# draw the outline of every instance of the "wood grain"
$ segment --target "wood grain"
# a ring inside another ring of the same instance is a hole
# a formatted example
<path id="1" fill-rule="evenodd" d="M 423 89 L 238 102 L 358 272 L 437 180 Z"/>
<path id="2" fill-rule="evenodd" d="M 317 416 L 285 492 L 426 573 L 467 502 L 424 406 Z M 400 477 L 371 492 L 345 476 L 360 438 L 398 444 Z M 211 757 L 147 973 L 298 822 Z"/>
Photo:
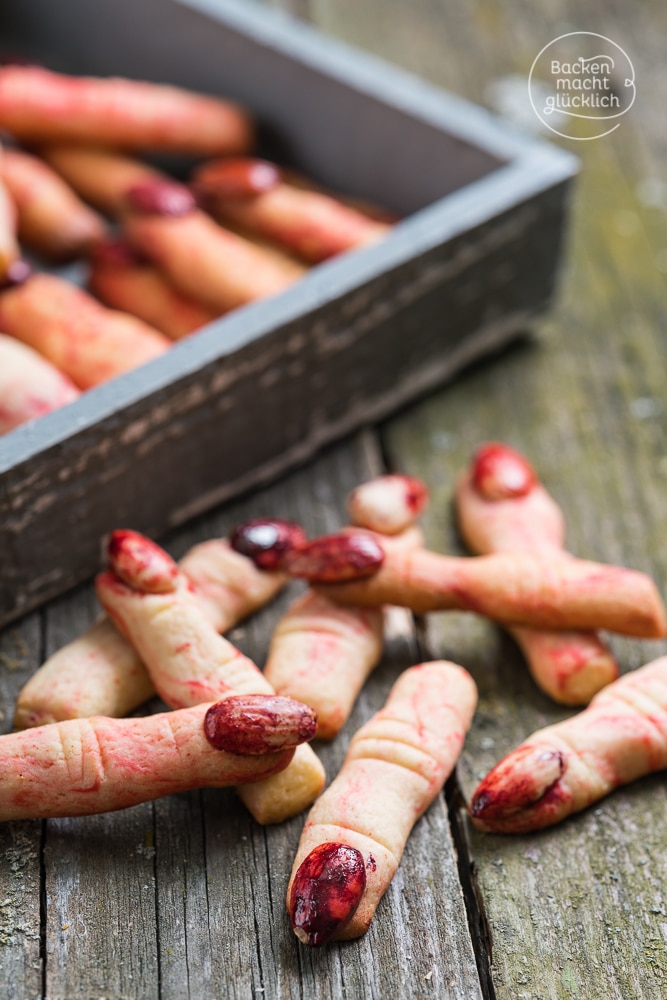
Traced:
<path id="1" fill-rule="evenodd" d="M 505 354 L 499 363 L 480 365 L 450 388 L 387 425 L 384 440 L 391 465 L 425 477 L 436 487 L 436 500 L 428 520 L 428 541 L 441 551 L 461 551 L 449 507 L 453 478 L 479 441 L 503 439 L 526 451 L 567 514 L 571 550 L 591 558 L 624 563 L 652 573 L 664 590 L 667 577 L 664 522 L 665 454 L 664 370 L 667 351 L 659 317 L 666 281 L 658 266 L 667 236 L 664 213 L 646 205 L 647 180 L 664 164 L 664 145 L 656 133 L 655 106 L 648 96 L 648 106 L 625 119 L 617 136 L 576 146 L 585 161 L 574 206 L 570 253 L 559 310 L 542 325 L 538 338 Z M 662 944 L 667 875 L 661 860 L 665 807 L 664 779 L 655 776 L 621 791 L 553 831 L 518 838 L 483 836 L 471 829 L 461 809 L 456 808 L 459 845 L 475 867 L 479 917 L 491 941 L 493 990 L 498 998 L 650 998 L 664 994 L 667 971 Z M 493 78 L 526 71 L 537 51 L 568 24 L 579 25 L 582 8 L 571 3 L 527 7 L 514 2 L 499 9 L 486 4 L 452 3 L 445 20 L 424 0 L 411 9 L 420 60 L 434 76 L 471 97 L 482 97 Z M 433 654 L 453 656 L 473 671 L 482 697 L 459 773 L 466 798 L 489 767 L 534 729 L 565 715 L 532 685 L 515 645 L 492 627 L 465 616 L 434 616 L 428 627 Z M 591 2 L 586 5 L 590 27 L 619 41 L 655 83 L 661 74 L 651 36 L 665 20 L 665 11 L 651 4 L 652 17 L 636 20 Z M 664 644 L 611 640 L 623 669 L 630 669 L 665 651 Z M 437 66 L 437 24 L 448 26 L 447 59 Z M 353 31 L 344 8 L 337 26 Z M 416 52 L 407 45 L 403 61 L 416 59 Z"/>
<path id="2" fill-rule="evenodd" d="M 42 823 L 37 820 L 0 825 L 0 971 L 3 982 L 19 984 L 17 997 L 41 997 L 42 981 L 40 902 L 42 839 Z M 16 693 L 27 680 L 42 656 L 42 639 L 39 614 L 33 614 L 0 635 L 0 733 L 10 732 Z"/>

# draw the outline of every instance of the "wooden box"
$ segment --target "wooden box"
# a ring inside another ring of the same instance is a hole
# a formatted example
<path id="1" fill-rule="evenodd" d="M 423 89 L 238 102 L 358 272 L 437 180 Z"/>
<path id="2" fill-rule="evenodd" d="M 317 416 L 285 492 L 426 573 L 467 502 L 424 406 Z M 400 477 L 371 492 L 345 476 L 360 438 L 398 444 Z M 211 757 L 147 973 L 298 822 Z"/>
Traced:
<path id="1" fill-rule="evenodd" d="M 275 12 L 238 0 L 23 0 L 0 11 L 0 39 L 4 52 L 19 53 L 68 72 L 119 75 L 169 82 L 234 98 L 252 108 L 261 122 L 265 149 L 334 189 L 376 201 L 407 217 L 383 243 L 323 264 L 279 297 L 248 306 L 210 325 L 154 362 L 85 394 L 77 403 L 18 429 L 0 440 L 0 625 L 96 572 L 102 536 L 117 526 L 130 526 L 155 536 L 239 492 L 271 479 L 359 425 L 382 417 L 451 376 L 466 363 L 524 331 L 551 299 L 562 240 L 569 182 L 576 170 L 575 158 L 551 146 L 519 135 L 492 115 Z"/>

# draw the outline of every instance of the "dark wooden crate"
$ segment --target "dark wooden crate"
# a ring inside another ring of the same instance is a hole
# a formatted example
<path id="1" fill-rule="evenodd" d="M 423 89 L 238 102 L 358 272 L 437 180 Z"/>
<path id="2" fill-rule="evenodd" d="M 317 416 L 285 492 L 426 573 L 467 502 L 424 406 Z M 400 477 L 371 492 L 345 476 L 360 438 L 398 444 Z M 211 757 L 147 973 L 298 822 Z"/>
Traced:
<path id="1" fill-rule="evenodd" d="M 464 364 L 520 334 L 550 302 L 561 246 L 569 182 L 576 170 L 576 159 L 558 149 L 519 135 L 485 111 L 271 11 L 233 0 L 106 0 L 91 5 L 87 0 L 25 0 L 0 12 L 0 37 L 4 50 L 39 58 L 53 67 L 79 73 L 118 74 L 173 83 L 234 97 L 253 109 L 260 120 L 265 148 L 334 188 L 376 201 L 408 216 L 383 243 L 321 265 L 281 296 L 243 308 L 175 346 L 166 356 L 90 392 L 70 406 L 0 439 L 0 626 L 89 576 L 99 567 L 101 537 L 116 526 L 130 526 L 154 535 L 305 460 L 324 444 L 386 414 L 455 373 Z"/>

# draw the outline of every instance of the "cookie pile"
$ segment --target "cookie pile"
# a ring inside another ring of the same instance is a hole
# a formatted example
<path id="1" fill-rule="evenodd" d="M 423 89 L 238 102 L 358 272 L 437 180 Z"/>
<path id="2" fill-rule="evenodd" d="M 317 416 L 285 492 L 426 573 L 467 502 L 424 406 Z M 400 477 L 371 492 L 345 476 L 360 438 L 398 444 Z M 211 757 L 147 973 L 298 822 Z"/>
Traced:
<path id="1" fill-rule="evenodd" d="M 249 112 L 228 101 L 172 87 L 127 79 L 71 77 L 31 65 L 0 66 L 0 131 L 6 138 L 0 164 L 0 434 L 75 400 L 80 393 L 161 355 L 175 342 L 233 309 L 284 290 L 320 261 L 383 238 L 394 219 L 380 209 L 326 192 L 309 179 L 251 155 L 256 142 L 255 125 Z M 188 183 L 180 183 L 135 156 L 142 151 L 183 154 L 199 159 Z M 21 256 L 21 247 L 48 264 L 85 258 L 89 292 L 54 274 L 36 273 Z"/>
<path id="2" fill-rule="evenodd" d="M 188 787 L 233 784 L 258 823 L 276 823 L 311 807 L 295 855 L 287 902 L 294 933 L 308 947 L 363 935 L 395 873 L 413 825 L 441 791 L 458 758 L 476 706 L 476 686 L 464 667 L 442 661 L 413 665 L 398 678 L 384 707 L 354 735 L 339 775 L 323 793 L 324 771 L 308 740 L 335 738 L 382 653 L 384 607 L 399 604 L 419 614 L 458 609 L 483 614 L 513 631 L 537 683 L 563 705 L 591 704 L 580 714 L 535 734 L 488 773 L 472 797 L 471 817 L 481 829 L 509 833 L 539 829 L 589 805 L 619 785 L 667 765 L 667 657 L 617 680 L 618 666 L 595 629 L 600 628 L 653 639 L 667 634 L 665 610 L 653 582 L 640 572 L 578 560 L 564 551 L 564 517 L 523 456 L 497 442 L 480 448 L 456 483 L 456 506 L 462 534 L 477 557 L 449 557 L 426 550 L 416 521 L 429 500 L 425 484 L 406 476 L 384 476 L 358 487 L 349 497 L 350 528 L 312 540 L 295 523 L 261 518 L 238 526 L 230 538 L 197 545 L 178 565 L 152 541 L 130 530 L 114 531 L 108 545 L 109 568 L 96 579 L 97 595 L 108 616 L 46 662 L 20 693 L 14 723 L 20 731 L 0 739 L 6 765 L 0 778 L 0 819 L 76 815 L 121 807 Z M 271 599 L 292 576 L 310 584 L 277 624 L 264 673 L 220 634 Z M 173 711 L 143 719 L 120 719 L 156 691 Z"/>

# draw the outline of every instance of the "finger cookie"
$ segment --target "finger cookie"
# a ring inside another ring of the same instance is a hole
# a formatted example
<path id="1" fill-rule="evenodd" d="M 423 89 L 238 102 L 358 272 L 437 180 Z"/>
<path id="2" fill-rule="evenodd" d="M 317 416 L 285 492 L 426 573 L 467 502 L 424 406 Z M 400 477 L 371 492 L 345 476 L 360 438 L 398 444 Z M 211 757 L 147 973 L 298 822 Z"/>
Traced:
<path id="1" fill-rule="evenodd" d="M 172 707 L 181 707 L 218 699 L 233 694 L 273 694 L 273 689 L 254 663 L 218 634 L 194 596 L 188 579 L 164 551 L 136 532 L 118 531 L 112 535 L 109 545 L 110 570 L 97 578 L 96 587 L 99 599 L 109 615 L 130 640 L 146 667 L 159 694 Z M 324 785 L 324 770 L 310 747 L 301 747 L 283 777 L 258 785 L 251 791 L 239 790 L 239 795 L 259 823 L 274 823 L 296 814 L 311 804 Z"/>
<path id="2" fill-rule="evenodd" d="M 640 669 L 628 673 L 596 694 L 586 709 L 569 719 L 536 732 L 495 766 L 478 786 L 472 798 L 470 810 L 473 821 L 480 830 L 502 833 L 523 833 L 540 829 L 559 822 L 571 814 L 582 810 L 620 786 L 667 767 L 667 657 L 662 657 Z"/>
<path id="3" fill-rule="evenodd" d="M 295 747 L 313 736 L 316 722 L 305 707 L 288 700 L 255 695 L 253 699 L 234 699 L 136 719 L 113 719 L 99 717 L 66 721 L 0 737 L 0 820 L 86 815 L 120 809 L 165 795 L 202 787 L 226 787 L 263 780 L 289 766 Z"/>
<path id="4" fill-rule="evenodd" d="M 136 316 L 174 341 L 179 340 L 218 318 L 216 312 L 173 288 L 163 274 L 122 239 L 114 238 L 101 243 L 96 247 L 89 260 L 88 287 L 103 303 L 111 308 Z"/>
<path id="5" fill-rule="evenodd" d="M 223 223 L 231 223 L 276 243 L 310 263 L 318 263 L 340 253 L 378 241 L 386 236 L 391 227 L 385 223 L 372 219 L 352 206 L 322 192 L 293 185 L 275 165 L 265 161 L 248 158 L 228 158 L 202 164 L 193 176 L 195 188 L 209 211 Z"/>
<path id="6" fill-rule="evenodd" d="M 39 417 L 77 399 L 81 393 L 66 376 L 35 351 L 13 338 L 0 334 L 0 435 L 8 432 L 25 422 Z"/>
<path id="7" fill-rule="evenodd" d="M 68 376 L 79 389 L 88 389 L 160 356 L 170 347 L 170 340 L 135 317 L 107 309 L 77 286 L 54 275 L 40 273 L 33 275 L 21 284 L 0 291 L 0 329 L 24 342 L 44 356 Z"/>
<path id="8" fill-rule="evenodd" d="M 318 720 L 318 739 L 332 740 L 345 723 L 364 683 L 381 658 L 383 646 L 383 611 L 376 609 L 343 608 L 309 589 L 292 604 L 277 626 L 272 638 L 264 674 L 277 693 L 290 696 L 311 706 L 316 711 Z"/>
<path id="9" fill-rule="evenodd" d="M 16 206 L 19 239 L 37 254 L 54 261 L 65 261 L 83 255 L 95 244 L 103 239 L 106 227 L 102 218 L 79 199 L 72 189 L 43 161 L 22 151 L 7 148 L 0 162 L 0 174 Z"/>
<path id="10" fill-rule="evenodd" d="M 152 181 L 165 180 L 164 174 L 140 160 L 113 150 L 84 146 L 50 144 L 39 148 L 40 155 L 70 186 L 79 196 L 112 219 L 120 218 L 125 209 L 126 192 L 133 186 Z"/>
<path id="11" fill-rule="evenodd" d="M 38 66 L 9 64 L 0 68 L 0 127 L 22 141 L 40 143 L 51 141 L 105 145 L 129 149 L 151 148 L 204 155 L 211 155 L 247 151 L 254 139 L 253 126 L 247 114 L 231 102 L 187 91 L 177 87 L 120 78 L 75 77 L 57 73 Z"/>
<path id="12" fill-rule="evenodd" d="M 4 150 L 0 146 L 0 288 L 10 273 L 10 267 L 20 258 L 20 253 L 17 236 L 17 214 L 16 207 L 7 187 L 2 178 L 2 165 L 4 161 Z"/>
<path id="13" fill-rule="evenodd" d="M 666 634 L 665 609 L 652 579 L 640 572 L 561 555 L 557 557 L 522 553 L 505 553 L 467 558 L 444 556 L 422 549 L 407 549 L 382 543 L 385 551 L 378 554 L 379 545 L 351 546 L 350 536 L 341 535 L 313 541 L 308 548 L 294 555 L 299 575 L 319 581 L 317 590 L 340 604 L 374 607 L 389 603 L 407 607 L 419 614 L 445 610 L 470 610 L 503 623 L 550 629 L 604 629 L 638 637 L 658 638 Z M 327 584 L 328 580 L 351 581 L 357 572 L 357 582 L 338 582 Z"/>
<path id="14" fill-rule="evenodd" d="M 287 906 L 294 932 L 302 943 L 314 947 L 330 940 L 355 938 L 364 934 L 397 869 L 410 832 L 416 821 L 436 798 L 458 759 L 476 704 L 476 687 L 466 670 L 451 663 L 437 661 L 410 668 L 401 675 L 391 691 L 385 706 L 354 735 L 340 773 L 311 809 L 300 839 L 287 894 Z"/>
<path id="15" fill-rule="evenodd" d="M 281 292 L 303 275 L 304 269 L 297 264 L 266 252 L 260 247 L 221 227 L 197 207 L 194 197 L 188 189 L 171 181 L 151 181 L 130 187 L 126 197 L 127 210 L 124 219 L 124 232 L 129 242 L 164 271 L 176 288 L 214 310 L 223 312 Z"/>
<path id="16" fill-rule="evenodd" d="M 394 474 L 376 477 L 362 484 L 350 493 L 347 503 L 349 516 L 353 525 L 386 535 L 399 535 L 413 525 L 417 518 L 422 514 L 429 502 L 429 492 L 425 482 L 415 477 Z"/>
<path id="17" fill-rule="evenodd" d="M 562 552 L 565 532 L 562 512 L 537 479 L 534 472 L 522 455 L 503 444 L 491 443 L 477 450 L 470 467 L 458 479 L 455 492 L 457 515 L 462 535 L 471 549 L 481 555 L 496 552 L 540 552 L 558 554 Z M 596 633 L 577 631 L 554 632 L 525 628 L 513 628 L 509 630 L 522 649 L 532 675 L 539 687 L 559 703 L 571 705 L 586 704 L 595 693 L 618 676 L 618 667 L 613 656 Z"/>

